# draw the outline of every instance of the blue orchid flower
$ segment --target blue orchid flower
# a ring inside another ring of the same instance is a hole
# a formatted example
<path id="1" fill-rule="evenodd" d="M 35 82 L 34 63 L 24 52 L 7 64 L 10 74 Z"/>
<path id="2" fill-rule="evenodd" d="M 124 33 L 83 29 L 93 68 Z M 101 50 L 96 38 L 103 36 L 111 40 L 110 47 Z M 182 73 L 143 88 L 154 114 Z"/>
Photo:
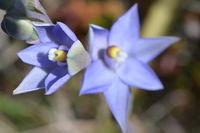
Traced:
<path id="1" fill-rule="evenodd" d="M 51 25 L 47 24 L 42 26 L 36 26 L 36 30 L 38 34 L 39 38 L 41 42 L 40 44 L 33 45 L 23 50 L 18 53 L 19 58 L 24 62 L 31 65 L 35 66 L 31 71 L 14 91 L 13 94 L 19 94 L 23 93 L 37 90 L 42 88 L 46 88 L 45 89 L 47 95 L 51 94 L 57 90 L 65 83 L 69 80 L 71 76 L 72 76 L 87 66 L 90 62 L 90 58 L 88 54 L 85 50 L 81 43 L 77 38 L 75 34 L 64 24 L 59 22 L 55 25 Z"/>
<path id="2" fill-rule="evenodd" d="M 137 3 L 128 11 L 117 20 L 112 26 L 110 31 L 101 27 L 94 25 L 90 25 L 89 38 L 89 52 L 92 58 L 92 62 L 87 68 L 84 77 L 81 90 L 79 95 L 88 94 L 103 93 L 108 104 L 113 114 L 120 126 L 123 132 L 126 133 L 127 131 L 127 122 L 130 94 L 129 86 L 147 90 L 158 90 L 163 89 L 163 86 L 159 79 L 151 68 L 147 64 L 164 50 L 168 47 L 175 42 L 179 40 L 177 37 L 170 37 L 148 38 L 140 38 L 140 26 L 138 12 L 138 8 Z"/>

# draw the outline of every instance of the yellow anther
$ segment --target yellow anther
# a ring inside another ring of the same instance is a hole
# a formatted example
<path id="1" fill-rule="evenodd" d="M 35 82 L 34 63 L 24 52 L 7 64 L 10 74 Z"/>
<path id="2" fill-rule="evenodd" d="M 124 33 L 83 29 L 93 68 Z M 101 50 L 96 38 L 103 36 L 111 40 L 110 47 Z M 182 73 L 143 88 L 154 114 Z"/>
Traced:
<path id="1" fill-rule="evenodd" d="M 62 50 L 58 50 L 55 52 L 55 56 L 54 60 L 57 61 L 62 62 L 66 62 L 67 56 L 67 55 L 66 51 Z"/>
<path id="2" fill-rule="evenodd" d="M 108 56 L 114 59 L 116 59 L 121 51 L 121 49 L 119 47 L 115 46 L 111 46 L 107 48 L 107 52 L 106 50 Z"/>

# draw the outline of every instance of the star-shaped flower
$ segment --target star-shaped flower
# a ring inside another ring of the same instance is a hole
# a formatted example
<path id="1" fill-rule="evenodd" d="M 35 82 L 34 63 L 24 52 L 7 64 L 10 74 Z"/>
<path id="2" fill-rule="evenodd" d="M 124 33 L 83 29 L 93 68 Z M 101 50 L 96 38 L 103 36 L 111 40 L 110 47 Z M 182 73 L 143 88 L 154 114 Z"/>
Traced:
<path id="1" fill-rule="evenodd" d="M 141 89 L 150 90 L 158 90 L 163 89 L 163 86 L 159 79 L 151 68 L 147 64 L 165 49 L 175 42 L 179 40 L 177 37 L 170 37 L 148 38 L 140 38 L 140 26 L 138 14 L 138 6 L 134 5 L 131 9 L 118 19 L 112 26 L 110 31 L 98 26 L 94 25 L 90 25 L 89 40 L 89 52 L 91 56 L 92 60 L 92 64 L 89 65 L 85 72 L 81 90 L 80 95 L 86 94 L 103 93 L 108 104 L 113 114 L 120 126 L 123 132 L 126 133 L 127 131 L 127 122 L 130 94 L 129 86 L 133 86 Z"/>
<path id="2" fill-rule="evenodd" d="M 43 88 L 45 88 L 46 94 L 51 94 L 61 87 L 65 83 L 69 80 L 71 76 L 72 76 L 84 68 L 90 63 L 90 59 L 88 54 L 85 50 L 81 43 L 77 38 L 75 34 L 64 24 L 60 22 L 55 25 L 49 25 L 49 24 L 41 26 L 36 26 L 36 30 L 40 39 L 41 43 L 39 44 L 33 45 L 23 50 L 18 53 L 19 58 L 24 62 L 31 65 L 35 66 L 29 74 L 25 78 L 18 87 L 14 90 L 13 94 L 18 94 L 36 90 Z"/>

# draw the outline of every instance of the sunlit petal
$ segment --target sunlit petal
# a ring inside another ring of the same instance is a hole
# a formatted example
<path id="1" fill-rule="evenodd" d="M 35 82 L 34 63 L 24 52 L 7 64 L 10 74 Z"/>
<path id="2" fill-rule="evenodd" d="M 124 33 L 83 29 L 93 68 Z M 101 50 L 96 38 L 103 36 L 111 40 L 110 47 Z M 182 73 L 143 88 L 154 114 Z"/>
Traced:
<path id="1" fill-rule="evenodd" d="M 100 93 L 102 92 L 109 87 L 112 81 L 116 75 L 110 70 L 107 68 L 106 67 L 101 60 L 97 60 L 95 61 L 87 67 L 86 71 L 84 75 L 82 86 L 80 94 L 82 95 L 85 94 Z"/>
<path id="2" fill-rule="evenodd" d="M 44 84 L 44 80 L 48 74 L 48 71 L 47 70 L 36 67 L 34 67 L 30 72 L 23 80 L 19 85 L 13 92 L 14 95 L 19 94 L 20 94 L 32 91 L 38 90 L 45 87 Z"/>
<path id="3" fill-rule="evenodd" d="M 119 79 L 116 79 L 116 80 L 112 82 L 112 84 L 104 93 L 104 95 L 109 106 L 115 118 L 119 124 L 123 132 L 124 133 L 126 133 L 127 132 L 128 112 L 130 96 L 130 91 L 127 85 L 123 84 Z"/>
<path id="4" fill-rule="evenodd" d="M 68 52 L 67 57 L 68 71 L 70 75 L 73 75 L 85 68 L 90 64 L 91 60 L 89 55 L 85 49 L 84 48 L 81 42 L 79 40 L 75 42 L 71 47 Z"/>
<path id="5" fill-rule="evenodd" d="M 109 41 L 109 45 L 115 45 L 120 47 L 125 50 L 128 49 L 129 45 L 134 45 L 135 40 L 140 37 L 140 25 L 138 13 L 138 5 L 136 4 L 131 8 L 115 22 L 112 27 L 110 33 Z"/>
<path id="6" fill-rule="evenodd" d="M 49 95 L 53 93 L 66 83 L 70 78 L 70 76 L 67 72 L 67 68 L 65 67 L 60 67 L 56 68 L 48 74 L 47 78 L 45 80 L 46 95 Z"/>
<path id="7" fill-rule="evenodd" d="M 179 38 L 175 37 L 161 37 L 157 38 L 142 38 L 136 41 L 134 46 L 131 48 L 130 49 L 129 53 L 134 57 L 135 57 L 144 62 L 147 63 L 153 59 L 157 56 L 167 48 L 171 45 L 179 40 Z"/>
<path id="8" fill-rule="evenodd" d="M 103 56 L 103 54 L 102 50 L 103 50 L 107 47 L 108 43 L 108 37 L 109 31 L 99 26 L 94 25 L 90 25 L 89 34 L 89 52 L 91 56 L 92 60 L 94 60 L 98 59 Z"/>
<path id="9" fill-rule="evenodd" d="M 121 80 L 127 84 L 131 86 L 147 90 L 158 90 L 163 89 L 163 86 L 159 79 L 151 68 L 147 65 L 146 64 L 132 58 L 128 58 L 124 63 L 117 71 Z"/>
<path id="10" fill-rule="evenodd" d="M 48 53 L 51 48 L 54 48 L 59 47 L 57 45 L 51 42 L 47 43 L 46 43 L 34 45 L 27 48 L 23 50 L 22 50 L 19 52 L 17 54 L 22 61 L 28 64 L 40 67 L 46 67 L 53 66 L 55 63 L 49 60 L 48 57 Z"/>

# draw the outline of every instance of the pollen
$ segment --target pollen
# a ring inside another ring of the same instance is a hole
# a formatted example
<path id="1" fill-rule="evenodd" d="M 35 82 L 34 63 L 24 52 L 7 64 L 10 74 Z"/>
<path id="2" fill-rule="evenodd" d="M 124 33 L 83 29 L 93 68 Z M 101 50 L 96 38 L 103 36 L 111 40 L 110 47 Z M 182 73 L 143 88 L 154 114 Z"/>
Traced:
<path id="1" fill-rule="evenodd" d="M 107 55 L 111 58 L 116 59 L 121 51 L 121 49 L 119 47 L 115 46 L 110 46 L 109 48 L 108 46 L 106 53 L 107 51 Z"/>
<path id="2" fill-rule="evenodd" d="M 57 61 L 62 62 L 66 62 L 67 54 L 64 50 L 57 50 L 55 53 L 56 56 L 55 56 L 54 60 Z"/>
<path id="3" fill-rule="evenodd" d="M 54 48 L 49 51 L 49 55 L 48 56 L 49 60 L 54 61 L 62 62 L 66 62 L 67 56 L 67 52 L 63 50 L 59 50 Z"/>

